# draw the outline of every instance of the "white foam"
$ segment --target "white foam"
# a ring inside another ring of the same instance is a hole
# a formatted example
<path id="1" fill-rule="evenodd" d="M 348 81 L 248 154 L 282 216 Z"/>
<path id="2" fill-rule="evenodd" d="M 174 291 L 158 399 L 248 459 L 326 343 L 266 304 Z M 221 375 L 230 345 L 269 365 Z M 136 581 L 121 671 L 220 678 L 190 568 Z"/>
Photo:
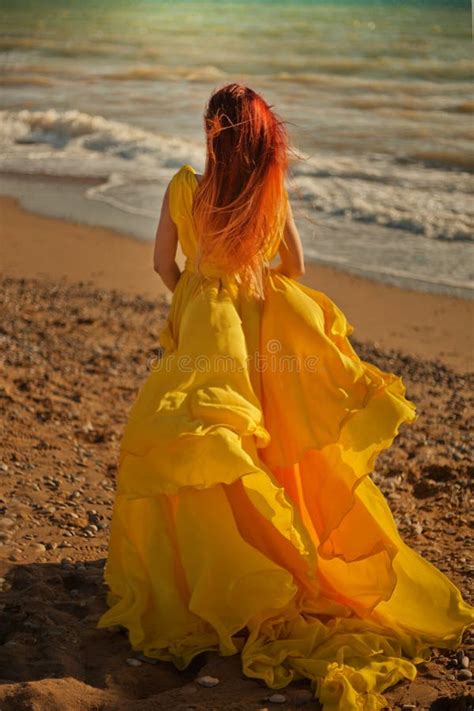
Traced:
<path id="1" fill-rule="evenodd" d="M 128 124 L 73 110 L 63 112 L 53 109 L 46 111 L 0 111 L 0 144 L 2 151 L 0 170 L 33 174 L 63 175 L 85 177 L 110 176 L 113 172 L 136 177 L 159 177 L 186 162 L 196 162 L 201 159 L 200 148 L 197 144 L 179 138 L 160 136 Z"/>
<path id="2" fill-rule="evenodd" d="M 87 192 L 90 198 L 103 200 L 119 209 L 146 216 L 152 215 L 153 179 L 160 184 L 169 177 L 172 170 L 188 162 L 199 168 L 204 162 L 204 149 L 202 144 L 178 138 L 162 136 L 124 123 L 73 110 L 62 112 L 53 109 L 46 111 L 0 112 L 0 144 L 2 148 L 1 170 L 19 172 L 103 178 L 104 184 Z M 401 229 L 435 239 L 474 240 L 474 212 L 468 196 L 472 187 L 472 176 L 466 172 L 437 170 L 418 163 L 397 164 L 391 157 L 382 155 L 358 156 L 321 155 L 309 157 L 295 167 L 292 187 L 312 212 L 320 212 L 355 222 L 376 224 Z M 151 197 L 150 208 L 143 204 L 143 195 Z"/>
<path id="3" fill-rule="evenodd" d="M 417 279 L 421 282 L 456 287 L 470 288 L 472 281 L 474 214 L 471 200 L 472 174 L 460 171 L 449 171 L 428 167 L 420 162 L 403 162 L 384 154 L 340 155 L 327 153 L 306 156 L 290 170 L 289 191 L 298 212 L 309 217 L 314 225 L 325 223 L 326 233 L 335 237 L 318 242 L 318 232 L 308 230 L 306 221 L 299 221 L 307 255 L 342 267 L 359 269 L 381 276 Z M 77 111 L 0 111 L 0 171 L 24 174 L 96 178 L 97 184 L 86 188 L 86 197 L 102 202 L 130 215 L 154 218 L 158 216 L 164 187 L 175 170 L 187 162 L 201 172 L 205 161 L 204 142 L 160 135 L 125 123 Z"/>
<path id="4" fill-rule="evenodd" d="M 472 175 L 466 172 L 437 170 L 418 163 L 399 165 L 387 156 L 328 157 L 320 155 L 295 168 L 293 185 L 297 193 L 316 211 L 356 222 L 378 224 L 382 226 L 400 229 L 434 239 L 474 241 L 474 206 L 469 196 L 473 185 Z"/>

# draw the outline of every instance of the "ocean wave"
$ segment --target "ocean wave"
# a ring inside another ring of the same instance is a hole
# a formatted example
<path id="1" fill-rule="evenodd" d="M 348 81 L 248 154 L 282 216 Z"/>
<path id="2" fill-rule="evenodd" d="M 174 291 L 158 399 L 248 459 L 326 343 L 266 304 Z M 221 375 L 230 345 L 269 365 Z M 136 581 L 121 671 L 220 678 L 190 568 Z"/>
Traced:
<path id="1" fill-rule="evenodd" d="M 460 113 L 474 114 L 474 100 L 470 101 L 468 100 L 454 106 L 451 110 Z"/>
<path id="2" fill-rule="evenodd" d="M 319 91 L 332 95 L 340 101 L 340 105 L 363 110 L 377 110 L 382 107 L 389 108 L 392 100 L 401 108 L 412 110 L 416 105 L 421 112 L 434 111 L 453 111 L 459 113 L 473 113 L 473 101 L 459 101 L 459 97 L 469 91 L 471 78 L 474 72 L 474 64 L 460 76 L 454 74 L 450 81 L 440 82 L 435 73 L 426 72 L 418 78 L 398 71 L 376 72 L 371 76 L 349 70 L 352 61 L 357 68 L 365 65 L 365 60 L 342 59 L 332 62 L 322 61 L 315 67 L 308 69 L 279 70 L 278 62 L 273 70 L 262 73 L 249 66 L 245 75 L 247 80 L 268 87 L 274 87 L 275 83 L 286 83 L 311 87 L 316 86 Z M 87 84 L 133 82 L 224 82 L 229 73 L 221 66 L 192 63 L 168 65 L 158 62 L 128 65 L 112 71 L 93 71 L 86 65 L 59 62 L 53 59 L 49 62 L 24 62 L 21 57 L 14 62 L 5 64 L 1 69 L 0 76 L 6 85 L 14 86 L 24 84 L 44 83 L 48 78 L 51 83 L 63 80 L 83 82 Z M 360 91 L 368 93 L 367 97 L 359 96 Z M 225 56 L 221 60 L 225 67 Z"/>
<path id="3" fill-rule="evenodd" d="M 305 76 L 311 76 L 312 72 L 316 74 L 345 74 L 349 75 L 366 74 L 371 74 L 375 77 L 382 75 L 426 79 L 432 79 L 461 80 L 470 81 L 474 72 L 474 60 L 468 59 L 453 60 L 449 62 L 435 59 L 408 59 L 402 60 L 396 57 L 384 55 L 369 57 L 358 57 L 354 56 L 338 57 L 323 57 L 313 58 L 311 72 Z"/>
<path id="4" fill-rule="evenodd" d="M 470 82 L 461 80 L 442 83 L 432 80 L 428 77 L 418 79 L 414 82 L 412 77 L 405 79 L 396 73 L 392 73 L 388 76 L 365 77 L 352 74 L 340 75 L 315 71 L 278 71 L 272 74 L 267 74 L 262 78 L 267 84 L 275 81 L 317 85 L 320 90 L 339 91 L 343 89 L 352 90 L 365 90 L 374 93 L 378 92 L 389 95 L 399 92 L 416 97 L 423 96 L 430 97 L 434 94 L 452 95 L 456 97 L 470 89 Z"/>
<path id="5" fill-rule="evenodd" d="M 106 44 L 102 45 L 94 40 L 87 40 L 79 42 L 64 41 L 60 39 L 50 39 L 38 36 L 32 37 L 0 37 L 0 49 L 6 52 L 10 52 L 32 50 L 51 57 L 80 58 L 93 56 L 102 57 L 106 57 L 112 55 L 111 48 Z M 117 48 L 114 48 L 113 54 L 119 54 Z"/>
<path id="6" fill-rule="evenodd" d="M 67 66 L 63 64 L 58 65 L 57 63 L 15 61 L 15 63 L 5 63 L 2 67 L 1 76 L 6 77 L 21 75 L 37 76 L 37 75 L 50 77 L 53 81 L 58 78 L 65 78 L 69 80 L 77 78 L 90 78 L 92 74 L 84 69 L 77 66 Z"/>
<path id="7" fill-rule="evenodd" d="M 31 149 L 27 154 L 17 151 L 20 146 L 37 147 L 47 145 L 52 149 L 49 158 L 58 160 L 58 168 L 67 158 L 84 159 L 89 163 L 94 157 L 118 159 L 123 167 L 127 161 L 133 169 L 133 161 L 147 162 L 156 168 L 180 166 L 183 159 L 189 159 L 191 153 L 196 153 L 196 146 L 189 141 L 178 138 L 161 136 L 122 122 L 111 120 L 99 115 L 92 115 L 75 110 L 59 111 L 53 109 L 46 111 L 30 111 L 25 109 L 20 111 L 0 111 L 0 141 L 5 149 L 16 150 L 17 156 L 34 162 L 35 152 Z M 42 159 L 45 155 L 43 148 L 39 154 Z"/>
<path id="8" fill-rule="evenodd" d="M 415 162 L 422 163 L 429 166 L 444 170 L 460 170 L 474 174 L 474 152 L 468 153 L 467 152 L 461 153 L 457 151 L 429 150 L 419 150 L 408 154 L 403 158 L 398 158 L 399 162 Z"/>
<path id="9" fill-rule="evenodd" d="M 174 79 L 192 81 L 206 81 L 223 78 L 227 75 L 217 67 L 211 65 L 197 66 L 180 66 L 156 65 L 150 66 L 140 66 L 132 67 L 124 71 L 103 74 L 101 78 L 117 81 L 143 81 L 170 80 Z"/>
<path id="10" fill-rule="evenodd" d="M 5 66 L 0 74 L 0 82 L 5 85 L 18 86 L 25 84 L 34 84 L 43 85 L 56 83 L 62 79 L 83 81 L 89 83 L 94 83 L 107 81 L 114 82 L 122 82 L 142 81 L 146 82 L 159 81 L 180 81 L 205 82 L 224 79 L 227 75 L 224 71 L 213 65 L 170 65 L 160 64 L 131 66 L 119 71 L 98 73 L 92 73 L 83 69 L 61 66 L 54 63 L 49 64 L 19 63 Z"/>
<path id="11" fill-rule="evenodd" d="M 8 87 L 29 86 L 53 86 L 57 84 L 56 80 L 46 76 L 36 75 L 22 75 L 19 74 L 11 76 L 4 76 L 0 75 L 0 86 Z"/>
<path id="12" fill-rule="evenodd" d="M 129 214 L 143 217 L 156 218 L 158 208 L 157 197 L 163 189 L 164 183 L 157 179 L 139 180 L 133 180 L 119 173 L 112 173 L 105 182 L 99 185 L 94 185 L 88 188 L 85 193 L 87 198 L 108 204 L 116 209 Z"/>
<path id="13" fill-rule="evenodd" d="M 474 70 L 474 60 L 469 57 L 439 57 L 431 51 L 423 56 L 411 46 L 402 47 L 391 36 L 388 44 L 383 44 L 383 35 L 378 35 L 378 42 L 353 41 L 342 48 L 340 53 L 334 53 L 334 42 L 326 42 L 316 35 L 311 44 L 311 50 L 302 55 L 294 71 L 289 72 L 293 80 L 311 81 L 311 77 L 323 74 L 334 76 L 365 76 L 375 79 L 383 77 L 388 78 L 395 76 L 413 79 L 440 81 L 471 81 Z M 91 36 L 86 32 L 73 37 L 68 34 L 64 38 L 59 33 L 55 36 L 32 32 L 27 36 L 4 36 L 0 38 L 0 49 L 9 52 L 30 52 L 54 59 L 60 57 L 75 59 L 98 57 L 115 64 L 117 59 L 145 61 L 149 58 L 161 60 L 164 55 L 162 47 L 169 46 L 164 38 L 157 33 L 158 46 L 146 39 L 128 34 L 116 37 L 112 30 L 108 30 L 107 35 Z M 294 52 L 294 39 L 290 30 L 287 34 L 287 39 L 278 32 L 274 37 L 266 26 L 261 38 L 262 46 L 271 46 L 270 62 L 271 73 L 277 79 L 286 79 L 288 60 Z M 214 54 L 214 61 L 226 66 L 229 55 L 233 61 L 238 61 L 240 38 L 232 37 L 233 42 Z M 179 31 L 182 37 L 188 33 L 191 42 L 199 30 L 187 27 L 185 22 Z M 112 72 L 118 79 L 127 78 L 127 72 L 133 73 L 134 67 L 124 71 Z M 192 61 L 184 68 L 187 74 L 193 71 L 194 62 Z M 175 77 L 174 67 L 170 66 L 165 76 Z M 201 41 L 209 42 L 209 36 L 201 35 Z M 303 41 L 303 48 L 310 46 Z"/>
<path id="14" fill-rule="evenodd" d="M 382 154 L 357 155 L 323 154 L 306 156 L 292 167 L 290 179 L 290 192 L 306 209 L 309 216 L 321 214 L 357 224 L 370 223 L 440 240 L 474 241 L 474 213 L 469 199 L 473 177 L 467 172 L 468 166 L 457 153 L 447 151 L 429 152 L 417 151 L 405 156 L 394 157 Z M 7 171 L 101 178 L 102 183 L 89 190 L 88 197 L 103 201 L 132 214 L 153 216 L 156 195 L 177 168 L 189 162 L 198 170 L 204 165 L 205 151 L 203 143 L 158 134 L 101 116 L 72 111 L 24 111 L 0 112 L 0 143 L 2 150 L 0 169 Z M 459 169 L 452 173 L 444 169 L 448 165 Z"/>
<path id="15" fill-rule="evenodd" d="M 429 167 L 418 161 L 397 163 L 387 156 L 369 157 L 330 157 L 311 157 L 304 165 L 295 167 L 292 184 L 295 194 L 314 211 L 353 222 L 375 224 L 438 240 L 465 241 L 474 241 L 474 212 L 470 199 L 472 180 L 468 173 L 462 172 L 451 174 Z"/>
<path id="16" fill-rule="evenodd" d="M 469 114 L 474 113 L 474 101 L 467 101 L 460 103 L 458 98 L 454 97 L 450 100 L 443 96 L 436 96 L 420 98 L 417 96 L 407 96 L 402 93 L 398 95 L 376 95 L 356 96 L 350 97 L 341 101 L 341 105 L 349 108 L 378 111 L 386 109 L 391 113 L 395 115 L 402 115 L 410 117 L 415 114 L 422 121 L 426 121 L 427 115 L 433 112 L 448 113 L 462 113 Z"/>

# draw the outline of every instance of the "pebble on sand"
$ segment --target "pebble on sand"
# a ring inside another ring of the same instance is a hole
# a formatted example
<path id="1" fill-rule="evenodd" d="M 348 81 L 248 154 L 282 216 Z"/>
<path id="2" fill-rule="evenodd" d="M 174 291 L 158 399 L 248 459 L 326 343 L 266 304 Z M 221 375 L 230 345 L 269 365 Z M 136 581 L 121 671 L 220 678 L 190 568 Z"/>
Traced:
<path id="1" fill-rule="evenodd" d="M 287 700 L 286 696 L 282 694 L 277 693 L 270 696 L 265 700 L 267 700 L 271 703 L 281 704 L 286 702 Z"/>
<path id="2" fill-rule="evenodd" d="M 220 682 L 218 678 L 210 676 L 204 676 L 197 678 L 196 681 L 199 685 L 210 688 L 211 687 L 217 686 Z"/>
<path id="3" fill-rule="evenodd" d="M 142 663 L 139 659 L 133 658 L 128 658 L 126 661 L 126 663 L 130 666 L 134 667 L 138 667 L 142 665 Z"/>
<path id="4" fill-rule="evenodd" d="M 311 702 L 314 700 L 314 696 L 311 690 L 307 689 L 300 689 L 295 692 L 294 701 L 296 706 L 301 706 Z"/>

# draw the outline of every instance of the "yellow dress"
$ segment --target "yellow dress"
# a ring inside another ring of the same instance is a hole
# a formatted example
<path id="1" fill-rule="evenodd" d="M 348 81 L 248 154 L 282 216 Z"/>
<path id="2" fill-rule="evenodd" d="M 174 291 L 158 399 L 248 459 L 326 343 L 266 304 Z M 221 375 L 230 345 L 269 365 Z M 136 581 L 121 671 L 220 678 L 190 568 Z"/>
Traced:
<path id="1" fill-rule="evenodd" d="M 187 261 L 176 288 L 160 340 L 163 350 L 137 395 L 121 442 L 116 493 L 105 573 L 108 609 L 98 622 L 98 628 L 119 624 L 127 628 L 132 648 L 184 669 L 197 654 L 210 649 L 222 655 L 241 654 L 243 674 L 263 680 L 271 689 L 281 689 L 293 680 L 307 678 L 326 711 L 376 711 L 385 705 L 381 692 L 402 678 L 415 679 L 417 663 L 430 658 L 430 646 L 453 649 L 460 645 L 464 629 L 474 621 L 474 612 L 448 577 L 408 546 L 400 536 L 387 501 L 370 476 L 379 453 L 391 445 L 401 425 L 415 420 L 415 404 L 407 399 L 402 379 L 360 359 L 347 339 L 354 329 L 334 302 L 323 293 L 269 269 L 265 280 L 266 298 L 263 304 L 246 296 L 231 277 L 209 273 L 205 278 L 193 270 L 196 240 L 190 211 L 197 180 L 192 165 L 183 165 L 170 184 L 170 209 Z"/>

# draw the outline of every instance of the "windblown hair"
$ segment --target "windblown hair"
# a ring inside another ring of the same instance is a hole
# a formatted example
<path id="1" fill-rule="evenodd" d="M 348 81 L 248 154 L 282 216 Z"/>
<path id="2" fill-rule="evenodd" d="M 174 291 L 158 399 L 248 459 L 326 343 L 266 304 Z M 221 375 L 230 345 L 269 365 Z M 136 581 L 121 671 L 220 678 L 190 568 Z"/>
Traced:
<path id="1" fill-rule="evenodd" d="M 196 268 L 201 272 L 201 265 L 209 263 L 232 275 L 258 297 L 264 298 L 263 283 L 263 271 L 267 263 L 266 256 L 276 234 L 283 234 L 287 210 L 287 202 L 284 181 L 288 165 L 288 140 L 285 126 L 260 95 L 247 87 L 233 83 L 220 88 L 209 99 L 204 116 L 207 145 L 207 157 L 204 175 L 194 194 L 193 215 L 197 236 Z"/>

